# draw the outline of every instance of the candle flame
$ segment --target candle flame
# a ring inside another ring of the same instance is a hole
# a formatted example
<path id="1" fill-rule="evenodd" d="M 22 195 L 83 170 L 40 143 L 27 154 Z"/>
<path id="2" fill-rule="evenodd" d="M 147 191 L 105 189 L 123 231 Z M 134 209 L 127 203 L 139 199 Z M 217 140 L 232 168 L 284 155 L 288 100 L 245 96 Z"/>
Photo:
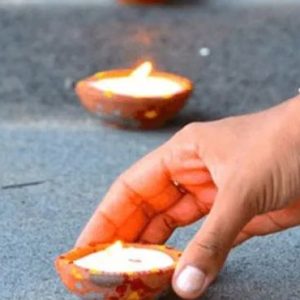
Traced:
<path id="1" fill-rule="evenodd" d="M 116 254 L 122 250 L 123 248 L 123 243 L 120 241 L 116 241 L 116 242 L 107 248 L 106 249 L 107 253 L 112 254 L 110 255 Z"/>
<path id="2" fill-rule="evenodd" d="M 151 62 L 147 61 L 148 62 L 145 62 L 136 68 L 130 75 L 130 77 L 133 77 L 138 79 L 142 79 L 148 77 L 153 69 L 153 66 Z"/>
<path id="3" fill-rule="evenodd" d="M 154 98 L 159 97 L 167 99 L 171 96 L 183 90 L 184 86 L 177 80 L 173 80 L 170 76 L 157 72 L 153 74 L 151 73 L 154 68 L 150 61 L 146 61 L 130 72 L 125 72 L 125 75 L 120 74 L 120 76 L 105 77 L 90 83 L 94 87 L 102 91 L 105 97 L 110 98 L 113 94 L 122 95 L 139 98 Z M 147 113 L 150 118 L 154 118 L 157 116 L 152 111 Z"/>

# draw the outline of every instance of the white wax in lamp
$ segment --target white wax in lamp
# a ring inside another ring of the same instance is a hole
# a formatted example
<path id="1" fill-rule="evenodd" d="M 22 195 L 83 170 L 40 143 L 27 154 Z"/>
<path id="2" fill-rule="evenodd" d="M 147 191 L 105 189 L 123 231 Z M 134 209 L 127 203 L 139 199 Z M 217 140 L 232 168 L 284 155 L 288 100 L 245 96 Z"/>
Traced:
<path id="1" fill-rule="evenodd" d="M 88 255 L 73 262 L 78 266 L 96 271 L 111 272 L 132 272 L 149 271 L 155 269 L 165 268 L 173 265 L 174 261 L 170 256 L 158 250 L 152 249 L 133 247 L 123 247 L 122 242 L 116 242 L 115 244 L 105 249 Z"/>
<path id="2" fill-rule="evenodd" d="M 90 85 L 97 89 L 121 95 L 137 97 L 166 97 L 175 94 L 183 90 L 182 85 L 175 81 L 161 76 L 151 76 L 152 66 L 151 62 L 145 62 L 135 70 L 127 77 L 117 77 L 107 78 L 101 79 L 97 81 L 91 82 Z"/>

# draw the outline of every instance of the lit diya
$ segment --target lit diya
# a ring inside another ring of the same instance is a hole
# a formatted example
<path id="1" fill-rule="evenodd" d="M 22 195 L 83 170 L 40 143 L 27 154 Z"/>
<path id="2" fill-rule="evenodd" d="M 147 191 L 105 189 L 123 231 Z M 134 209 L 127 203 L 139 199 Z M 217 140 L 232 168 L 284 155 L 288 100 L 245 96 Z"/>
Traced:
<path id="1" fill-rule="evenodd" d="M 100 72 L 79 82 L 76 86 L 76 91 L 83 105 L 90 111 L 97 114 L 110 123 L 125 127 L 141 128 L 148 129 L 160 127 L 175 116 L 183 107 L 192 92 L 192 83 L 187 79 L 180 76 L 168 73 L 153 71 L 153 65 L 149 62 L 145 62 L 134 70 L 117 70 Z"/>
<path id="2" fill-rule="evenodd" d="M 170 247 L 157 245 L 125 244 L 117 242 L 112 245 L 104 244 L 82 248 L 78 248 L 60 256 L 56 261 L 56 268 L 64 284 L 71 292 L 85 300 L 149 300 L 164 294 L 169 290 L 172 276 L 177 262 L 181 254 L 180 252 Z"/>

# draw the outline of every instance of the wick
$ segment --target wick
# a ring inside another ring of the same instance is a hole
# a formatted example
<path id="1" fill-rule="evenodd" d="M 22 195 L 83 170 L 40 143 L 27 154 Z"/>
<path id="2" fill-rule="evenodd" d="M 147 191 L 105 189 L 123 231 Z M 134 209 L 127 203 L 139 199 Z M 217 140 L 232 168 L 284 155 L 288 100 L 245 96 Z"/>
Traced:
<path id="1" fill-rule="evenodd" d="M 129 259 L 130 262 L 139 263 L 143 262 L 142 261 L 138 259 Z"/>

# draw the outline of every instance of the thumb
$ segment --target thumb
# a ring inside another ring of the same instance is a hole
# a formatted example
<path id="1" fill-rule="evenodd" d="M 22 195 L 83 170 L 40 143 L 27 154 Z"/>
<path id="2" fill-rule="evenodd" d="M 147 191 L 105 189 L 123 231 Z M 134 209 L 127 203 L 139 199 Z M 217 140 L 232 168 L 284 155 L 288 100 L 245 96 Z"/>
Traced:
<path id="1" fill-rule="evenodd" d="M 240 191 L 230 192 L 228 190 L 224 192 L 219 191 L 211 211 L 203 225 L 185 250 L 176 269 L 173 279 L 173 288 L 178 295 L 186 299 L 193 299 L 199 297 L 216 277 L 218 273 L 221 269 L 232 246 L 236 237 L 242 228 L 246 225 L 253 215 L 253 210 L 251 206 L 247 204 L 246 198 L 240 196 Z"/>

